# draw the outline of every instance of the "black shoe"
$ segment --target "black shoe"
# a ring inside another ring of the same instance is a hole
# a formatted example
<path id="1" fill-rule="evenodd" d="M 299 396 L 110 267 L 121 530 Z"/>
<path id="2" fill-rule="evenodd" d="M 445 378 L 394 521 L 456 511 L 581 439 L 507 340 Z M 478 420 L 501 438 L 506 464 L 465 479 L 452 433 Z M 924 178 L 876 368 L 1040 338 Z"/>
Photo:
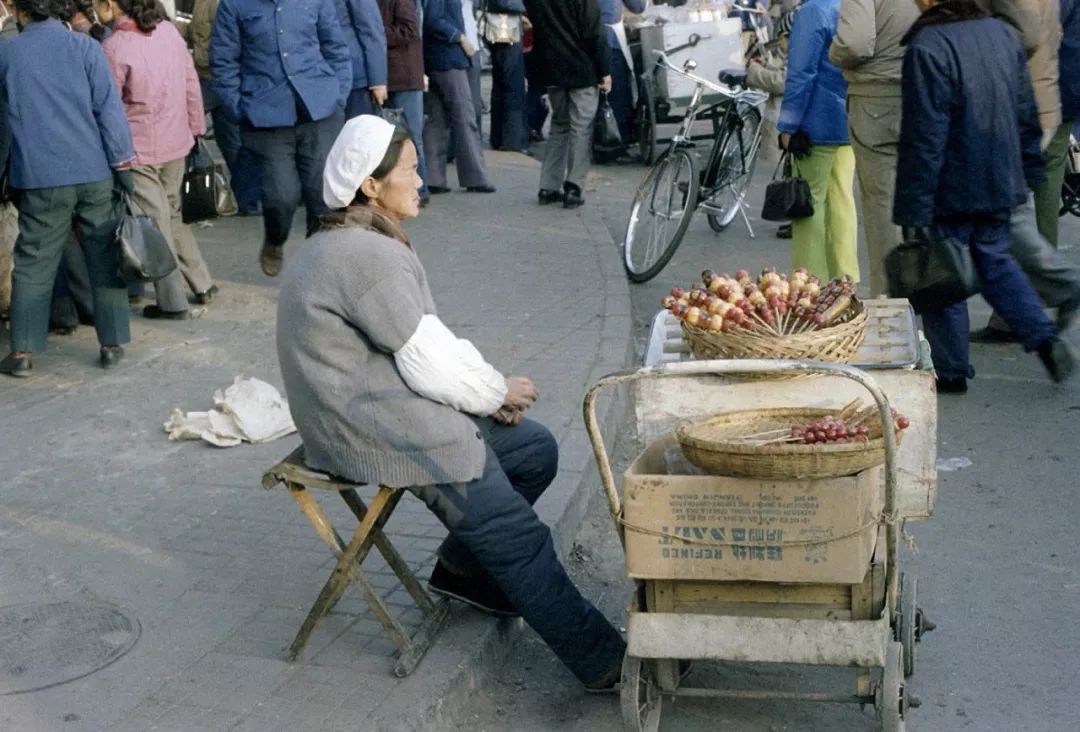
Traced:
<path id="1" fill-rule="evenodd" d="M 437 186 L 432 186 L 428 185 L 428 190 L 431 195 L 436 195 L 440 194 L 449 193 L 451 189 L 449 187 Z"/>
<path id="2" fill-rule="evenodd" d="M 780 226 L 777 231 L 776 236 L 779 239 L 791 239 L 793 235 L 792 232 L 792 225 L 789 223 Z"/>
<path id="3" fill-rule="evenodd" d="M 1019 343 L 1019 338 L 1012 331 L 1004 330 L 988 326 L 984 328 L 976 331 L 972 331 L 969 335 L 969 341 L 975 343 L 1001 344 L 1014 343 Z"/>
<path id="4" fill-rule="evenodd" d="M 210 303 L 219 290 L 218 285 L 211 285 L 211 287 L 202 293 L 197 293 L 194 297 L 195 303 L 202 305 L 206 305 Z"/>
<path id="5" fill-rule="evenodd" d="M 77 325 L 68 325 L 50 325 L 48 333 L 63 336 L 73 335 L 77 329 Z"/>
<path id="6" fill-rule="evenodd" d="M 546 205 L 563 201 L 565 197 L 563 191 L 544 189 L 540 189 L 538 196 L 538 201 L 540 205 Z"/>
<path id="7" fill-rule="evenodd" d="M 180 320 L 186 320 L 190 318 L 190 313 L 188 310 L 176 311 L 168 311 L 162 310 L 157 304 L 152 304 L 144 307 L 142 312 L 143 316 L 149 319 Z"/>
<path id="8" fill-rule="evenodd" d="M 966 377 L 946 378 L 938 377 L 936 383 L 936 391 L 940 394 L 965 394 L 968 389 Z"/>
<path id="9" fill-rule="evenodd" d="M 426 207 L 430 201 L 430 194 L 425 196 L 420 196 L 419 201 L 419 207 L 422 208 Z"/>
<path id="10" fill-rule="evenodd" d="M 621 656 L 616 664 L 600 677 L 592 681 L 583 683 L 586 693 L 595 694 L 612 694 L 619 693 L 621 689 L 622 670 L 623 662 Z"/>
<path id="11" fill-rule="evenodd" d="M 240 217 L 256 217 L 262 215 L 262 211 L 261 206 L 250 209 L 244 209 L 238 210 L 236 215 Z"/>
<path id="12" fill-rule="evenodd" d="M 430 589 L 434 592 L 466 603 L 484 612 L 501 617 L 518 617 L 520 614 L 501 590 L 491 578 L 485 575 L 478 577 L 468 577 L 457 575 L 449 571 L 440 561 L 436 565 L 428 582 Z"/>
<path id="13" fill-rule="evenodd" d="M 581 191 L 575 186 L 567 183 L 564 187 L 564 194 L 563 207 L 567 209 L 571 209 L 579 207 L 585 202 Z"/>
<path id="14" fill-rule="evenodd" d="M 1039 346 L 1037 350 L 1038 356 L 1049 373 L 1052 380 L 1057 383 L 1063 382 L 1069 378 L 1075 369 L 1075 360 L 1067 344 L 1056 338 L 1052 338 Z"/>
<path id="15" fill-rule="evenodd" d="M 496 188 L 492 185 L 486 184 L 484 185 L 467 187 L 465 191 L 472 193 L 496 193 Z"/>
<path id="16" fill-rule="evenodd" d="M 259 258 L 261 269 L 267 276 L 274 277 L 279 276 L 283 263 L 283 245 L 273 245 L 268 243 L 264 243 L 261 249 Z"/>
<path id="17" fill-rule="evenodd" d="M 100 364 L 103 369 L 110 369 L 118 365 L 124 356 L 124 350 L 122 346 L 103 346 L 100 350 L 99 360 Z"/>
<path id="18" fill-rule="evenodd" d="M 30 376 L 32 369 L 32 364 L 31 355 L 17 356 L 13 351 L 0 362 L 0 374 L 3 374 L 19 378 Z"/>

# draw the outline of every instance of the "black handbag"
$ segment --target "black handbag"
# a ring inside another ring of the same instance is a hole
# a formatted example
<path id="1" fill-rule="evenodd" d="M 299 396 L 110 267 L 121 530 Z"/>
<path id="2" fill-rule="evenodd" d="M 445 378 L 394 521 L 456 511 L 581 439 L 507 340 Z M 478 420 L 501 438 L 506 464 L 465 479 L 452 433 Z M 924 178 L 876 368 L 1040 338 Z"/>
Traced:
<path id="1" fill-rule="evenodd" d="M 152 282 L 159 280 L 169 275 L 177 269 L 177 260 L 166 238 L 153 218 L 142 212 L 125 192 L 120 199 L 124 208 L 117 228 L 116 237 L 119 253 L 119 270 L 123 279 L 129 283 Z"/>
<path id="2" fill-rule="evenodd" d="M 236 208 L 235 201 L 223 172 L 215 163 L 205 143 L 201 138 L 197 138 L 194 146 L 185 161 L 185 171 L 181 188 L 181 199 L 182 219 L 184 223 L 193 223 L 235 213 Z"/>
<path id="3" fill-rule="evenodd" d="M 593 148 L 602 151 L 611 151 L 623 148 L 623 142 L 614 113 L 608 101 L 607 93 L 601 93 L 593 128 Z"/>
<path id="4" fill-rule="evenodd" d="M 767 187 L 761 217 L 766 220 L 783 222 L 812 216 L 814 212 L 813 202 L 809 185 L 805 179 L 791 175 L 791 155 L 785 152 L 779 161 L 772 180 Z M 778 179 L 781 169 L 783 169 L 783 177 Z"/>
<path id="5" fill-rule="evenodd" d="M 903 228 L 903 241 L 885 256 L 885 266 L 888 290 L 891 297 L 907 298 L 917 312 L 935 310 L 962 301 L 979 292 L 980 281 L 967 243 L 951 237 L 943 236 L 936 227 Z"/>
<path id="6" fill-rule="evenodd" d="M 396 127 L 400 127 L 407 128 L 407 124 L 404 111 L 402 108 L 387 107 L 377 104 L 374 106 L 375 114 Z M 422 144 L 422 140 L 417 140 L 413 143 L 418 145 Z"/>

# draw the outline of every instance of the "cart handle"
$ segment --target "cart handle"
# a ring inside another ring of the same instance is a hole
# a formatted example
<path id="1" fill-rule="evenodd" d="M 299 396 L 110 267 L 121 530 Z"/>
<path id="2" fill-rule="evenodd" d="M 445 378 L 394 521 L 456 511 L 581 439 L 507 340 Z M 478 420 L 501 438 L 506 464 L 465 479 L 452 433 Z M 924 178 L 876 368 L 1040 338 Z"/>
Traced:
<path id="1" fill-rule="evenodd" d="M 608 454 L 596 415 L 595 404 L 599 394 L 603 389 L 646 379 L 714 375 L 747 374 L 774 374 L 779 375 L 812 374 L 841 376 L 855 381 L 869 391 L 877 406 L 882 420 L 885 452 L 885 499 L 884 518 L 887 525 L 887 558 L 886 583 L 891 596 L 895 596 L 897 548 L 896 477 L 896 430 L 883 428 L 892 423 L 891 408 L 887 398 L 874 379 L 863 371 L 849 365 L 815 361 L 760 359 L 724 359 L 717 360 L 678 362 L 631 370 L 617 371 L 604 376 L 587 391 L 583 403 L 584 419 L 611 514 L 621 535 L 620 517 L 622 508 Z"/>
<path id="2" fill-rule="evenodd" d="M 761 106 L 768 98 L 768 94 L 757 90 L 749 89 L 737 90 L 722 84 L 710 81 L 704 78 L 688 72 L 674 65 L 669 61 L 665 52 L 655 48 L 652 52 L 656 57 L 656 65 L 682 76 L 698 84 L 735 101 L 742 101 L 752 106 Z"/>

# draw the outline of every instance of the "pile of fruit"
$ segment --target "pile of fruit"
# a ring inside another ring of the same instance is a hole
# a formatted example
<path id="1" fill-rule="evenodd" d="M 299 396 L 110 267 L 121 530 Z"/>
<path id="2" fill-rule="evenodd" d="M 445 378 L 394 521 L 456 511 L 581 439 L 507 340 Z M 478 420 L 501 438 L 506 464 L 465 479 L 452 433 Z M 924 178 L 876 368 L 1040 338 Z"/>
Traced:
<path id="1" fill-rule="evenodd" d="M 732 276 L 707 270 L 702 273 L 702 282 L 694 284 L 687 291 L 677 287 L 661 300 L 662 306 L 690 325 L 714 332 L 749 331 L 775 336 L 782 336 L 822 329 L 845 320 L 856 305 L 855 283 L 848 277 L 834 279 L 823 285 L 818 277 L 809 274 L 805 268 L 796 268 L 790 278 L 772 268 L 766 268 L 755 281 L 747 270 L 741 269 Z"/>

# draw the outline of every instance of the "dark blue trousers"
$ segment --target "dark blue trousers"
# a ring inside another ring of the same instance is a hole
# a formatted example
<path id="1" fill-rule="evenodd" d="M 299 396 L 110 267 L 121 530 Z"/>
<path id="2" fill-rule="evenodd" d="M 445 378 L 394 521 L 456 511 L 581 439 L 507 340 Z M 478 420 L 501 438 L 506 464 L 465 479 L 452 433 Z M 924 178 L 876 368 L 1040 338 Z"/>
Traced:
<path id="1" fill-rule="evenodd" d="M 1020 338 L 1025 350 L 1030 351 L 1056 335 L 1056 327 L 1044 313 L 1038 296 L 1010 253 L 1011 241 L 1008 211 L 998 215 L 975 215 L 938 224 L 942 234 L 967 242 L 982 285 L 982 295 Z M 930 345 L 935 369 L 941 378 L 970 378 L 974 373 L 969 357 L 969 318 L 966 302 L 962 301 L 940 310 L 922 313 L 925 334 Z"/>
<path id="2" fill-rule="evenodd" d="M 610 106 L 615 116 L 621 137 L 624 143 L 628 142 L 630 138 L 630 123 L 633 113 L 633 100 L 631 84 L 636 83 L 622 53 L 618 48 L 610 48 L 611 58 L 612 88 L 607 97 Z"/>
<path id="3" fill-rule="evenodd" d="M 264 229 L 266 243 L 276 246 L 283 246 L 288 238 L 295 212 L 302 199 L 306 210 L 306 231 L 309 236 L 317 227 L 320 216 L 329 210 L 323 199 L 322 179 L 326 158 L 344 122 L 344 113 L 340 109 L 329 117 L 317 121 L 301 122 L 292 127 L 256 128 L 246 125 L 242 129 L 243 144 L 258 160 L 261 174 Z"/>
<path id="4" fill-rule="evenodd" d="M 529 139 L 525 116 L 526 98 L 525 69 L 523 46 L 520 42 L 513 44 L 489 44 L 492 62 L 492 82 L 490 112 L 490 142 L 493 149 L 521 151 L 528 148 Z"/>
<path id="5" fill-rule="evenodd" d="M 436 485 L 412 489 L 440 519 L 451 533 L 438 552 L 440 559 L 456 572 L 470 576 L 491 575 L 528 623 L 578 679 L 585 683 L 598 679 L 620 661 L 626 648 L 622 638 L 604 616 L 579 593 L 556 555 L 549 528 L 540 521 L 532 505 L 557 475 L 558 449 L 554 438 L 544 426 L 526 419 L 516 427 L 504 426 L 488 418 L 475 420 L 487 444 L 487 460 L 482 477 L 469 483 Z"/>

